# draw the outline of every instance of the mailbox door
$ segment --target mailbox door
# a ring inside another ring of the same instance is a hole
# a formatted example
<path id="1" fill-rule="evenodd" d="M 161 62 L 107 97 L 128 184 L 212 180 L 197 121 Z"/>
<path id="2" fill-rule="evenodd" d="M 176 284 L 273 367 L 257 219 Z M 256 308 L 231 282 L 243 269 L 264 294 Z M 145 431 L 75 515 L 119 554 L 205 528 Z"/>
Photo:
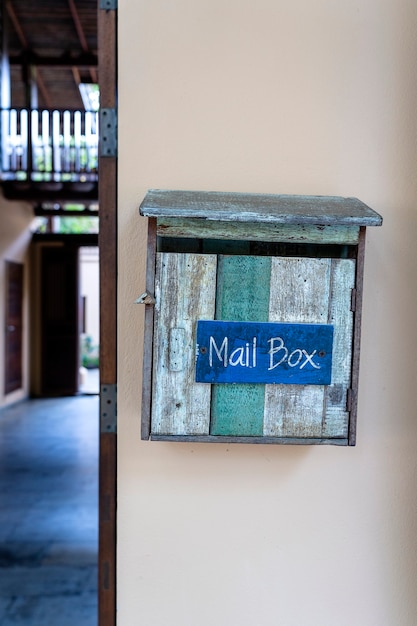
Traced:
<path id="1" fill-rule="evenodd" d="M 351 292 L 355 285 L 355 259 L 348 259 L 169 253 L 157 253 L 155 284 L 155 310 L 151 434 L 166 435 L 264 438 L 289 439 L 346 439 L 348 435 L 349 414 L 347 410 L 347 396 L 351 381 L 353 314 L 351 310 Z M 269 384 L 248 383 L 230 384 L 195 383 L 196 329 L 198 321 L 211 319 L 246 322 L 273 322 L 311 324 L 330 324 L 334 327 L 331 385 Z"/>

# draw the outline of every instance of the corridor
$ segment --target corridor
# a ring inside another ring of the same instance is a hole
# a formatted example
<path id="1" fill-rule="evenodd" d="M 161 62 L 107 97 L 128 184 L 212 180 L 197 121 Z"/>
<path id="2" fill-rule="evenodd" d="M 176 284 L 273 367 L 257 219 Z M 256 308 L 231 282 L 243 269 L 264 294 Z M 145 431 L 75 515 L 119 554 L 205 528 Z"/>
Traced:
<path id="1" fill-rule="evenodd" d="M 98 395 L 81 395 L 74 397 L 33 400 L 17 404 L 0 410 L 0 626 L 97 626 L 98 468 Z"/>

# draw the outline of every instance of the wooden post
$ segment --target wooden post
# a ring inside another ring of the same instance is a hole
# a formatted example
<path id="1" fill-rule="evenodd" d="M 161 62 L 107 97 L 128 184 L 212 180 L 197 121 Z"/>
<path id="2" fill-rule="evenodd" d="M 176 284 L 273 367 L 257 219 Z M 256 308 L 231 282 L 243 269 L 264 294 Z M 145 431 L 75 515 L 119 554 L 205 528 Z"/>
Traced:
<path id="1" fill-rule="evenodd" d="M 99 157 L 99 196 L 100 232 L 99 237 L 100 259 L 100 375 L 101 391 L 108 386 L 115 388 L 117 381 L 116 348 L 117 308 L 117 224 L 116 183 L 117 161 L 115 156 Z M 116 622 L 116 452 L 117 436 L 116 432 L 100 432 L 99 511 L 99 605 L 98 618 L 99 626 L 114 626 Z M 98 9 L 98 34 L 100 93 L 101 108 L 113 108 L 116 104 L 116 54 L 117 50 L 116 37 L 116 10 Z"/>

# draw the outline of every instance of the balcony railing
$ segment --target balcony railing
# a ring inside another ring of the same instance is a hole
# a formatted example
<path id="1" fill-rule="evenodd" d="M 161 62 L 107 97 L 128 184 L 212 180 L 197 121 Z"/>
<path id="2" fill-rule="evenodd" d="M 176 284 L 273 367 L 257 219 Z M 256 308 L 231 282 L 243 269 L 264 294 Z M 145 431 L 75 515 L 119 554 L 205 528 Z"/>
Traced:
<path id="1" fill-rule="evenodd" d="M 88 182 L 97 180 L 98 166 L 98 113 L 89 111 L 6 109 L 1 111 L 1 179 L 5 181 L 60 182 Z"/>

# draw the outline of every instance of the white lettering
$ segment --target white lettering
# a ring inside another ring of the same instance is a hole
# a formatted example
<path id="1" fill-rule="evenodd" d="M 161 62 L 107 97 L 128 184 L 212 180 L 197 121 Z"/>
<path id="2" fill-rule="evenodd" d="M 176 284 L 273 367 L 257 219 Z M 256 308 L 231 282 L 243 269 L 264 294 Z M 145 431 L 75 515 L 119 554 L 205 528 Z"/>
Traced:
<path id="1" fill-rule="evenodd" d="M 224 368 L 230 366 L 234 367 L 238 366 L 250 368 L 257 368 L 257 336 L 253 337 L 252 343 L 248 342 L 234 349 L 229 356 L 229 338 L 225 336 L 219 348 L 214 337 L 210 335 L 209 344 L 209 365 L 213 368 L 213 361 L 219 360 Z M 286 362 L 289 367 L 302 369 L 309 365 L 315 369 L 321 369 L 321 365 L 313 359 L 318 350 L 309 353 L 305 349 L 297 348 L 290 353 L 282 337 L 275 337 L 268 339 L 269 349 L 267 353 L 269 356 L 269 364 L 268 371 L 274 370 L 282 364 Z"/>
<path id="2" fill-rule="evenodd" d="M 273 370 L 286 361 L 291 368 L 298 367 L 302 370 L 308 363 L 315 369 L 320 369 L 321 365 L 313 361 L 313 358 L 317 351 L 315 349 L 310 355 L 306 350 L 297 348 L 289 354 L 289 350 L 285 347 L 284 340 L 280 337 L 275 337 L 268 340 L 270 348 L 268 352 L 269 356 L 269 364 L 268 371 Z M 304 356 L 305 360 L 301 363 Z M 279 353 L 281 354 L 279 359 Z"/>
<path id="3" fill-rule="evenodd" d="M 276 337 L 268 340 L 270 347 L 268 354 L 270 355 L 268 371 L 272 370 L 279 366 L 279 365 L 285 361 L 288 355 L 288 349 L 285 347 L 283 339 L 280 337 Z M 274 355 L 280 352 L 281 350 L 284 352 L 283 356 L 274 364 Z M 279 346 L 275 346 L 275 342 L 279 342 Z"/>
<path id="4" fill-rule="evenodd" d="M 214 337 L 210 336 L 209 353 L 209 359 L 210 367 L 214 366 L 213 365 L 213 347 L 218 359 L 223 362 L 223 366 L 227 368 L 228 360 L 228 337 L 225 337 L 219 350 L 214 338 Z M 221 355 L 223 351 L 223 356 Z"/>
<path id="5" fill-rule="evenodd" d="M 306 359 L 302 365 L 300 367 L 301 370 L 307 363 L 310 363 L 314 369 L 320 369 L 320 365 L 313 362 L 312 357 L 316 354 L 317 350 L 315 350 L 310 354 L 309 354 L 304 350 L 303 349 L 303 354 L 306 358 Z"/>
<path id="6" fill-rule="evenodd" d="M 246 365 L 244 361 L 244 354 L 245 350 L 244 347 L 239 347 L 234 350 L 231 354 L 229 360 L 229 364 L 233 366 L 239 365 L 243 366 L 247 366 Z"/>
<path id="7" fill-rule="evenodd" d="M 289 356 L 287 361 L 289 366 L 292 367 L 296 367 L 300 362 L 303 356 L 303 351 L 299 349 L 295 349 Z M 295 362 L 293 359 L 294 355 L 299 355 L 295 357 Z"/>

